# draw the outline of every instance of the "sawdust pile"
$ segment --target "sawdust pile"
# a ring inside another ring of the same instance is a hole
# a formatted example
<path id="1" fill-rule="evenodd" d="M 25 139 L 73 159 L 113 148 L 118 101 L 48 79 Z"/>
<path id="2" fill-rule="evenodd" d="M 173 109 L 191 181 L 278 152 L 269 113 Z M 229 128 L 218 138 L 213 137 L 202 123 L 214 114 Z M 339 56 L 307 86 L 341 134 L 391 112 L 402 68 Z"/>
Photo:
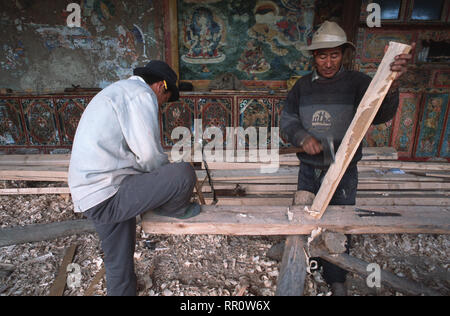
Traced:
<path id="1" fill-rule="evenodd" d="M 193 235 L 179 236 L 145 235 L 138 224 L 137 229 L 137 244 L 135 256 L 139 295 L 159 296 L 242 295 L 270 296 L 275 294 L 276 285 L 280 263 L 267 257 L 266 253 L 273 244 L 284 239 L 279 236 L 264 237 L 254 236 Z M 66 288 L 64 295 L 71 296 L 83 295 L 96 275 L 102 268 L 102 254 L 98 237 L 94 234 L 86 234 L 47 241 L 8 246 L 0 248 L 0 265 L 6 265 L 13 268 L 12 273 L 0 274 L 0 296 L 47 295 L 57 274 L 66 250 L 73 244 L 78 245 L 73 262 L 80 266 L 82 277 L 80 287 Z M 353 235 L 351 254 L 368 262 L 378 263 L 381 267 L 398 275 L 420 282 L 444 295 L 450 295 L 449 261 L 450 237 L 443 235 Z M 73 214 L 73 206 L 70 200 L 58 195 L 46 195 L 32 196 L 0 196 L 0 228 L 83 218 L 80 214 Z M 379 289 L 367 287 L 365 279 L 350 273 L 347 281 L 350 295 L 405 295 L 383 286 Z M 319 270 L 308 276 L 305 285 L 305 295 L 326 296 L 333 294 L 323 279 Z M 95 287 L 94 295 L 106 295 L 105 281 L 103 277 Z"/>

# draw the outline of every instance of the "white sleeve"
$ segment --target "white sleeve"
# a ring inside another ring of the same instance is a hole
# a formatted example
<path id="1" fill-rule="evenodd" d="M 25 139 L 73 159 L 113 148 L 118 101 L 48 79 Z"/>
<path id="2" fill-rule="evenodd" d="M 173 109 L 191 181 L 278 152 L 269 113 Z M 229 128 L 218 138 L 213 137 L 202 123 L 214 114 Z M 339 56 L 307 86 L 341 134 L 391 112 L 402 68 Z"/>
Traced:
<path id="1" fill-rule="evenodd" d="M 168 156 L 165 154 L 161 145 L 158 121 L 158 106 L 156 98 L 149 93 L 140 93 L 128 102 L 126 106 L 122 108 L 118 115 L 123 134 L 128 146 L 135 156 L 136 162 L 142 172 L 148 172 L 165 164 L 169 163 Z"/>

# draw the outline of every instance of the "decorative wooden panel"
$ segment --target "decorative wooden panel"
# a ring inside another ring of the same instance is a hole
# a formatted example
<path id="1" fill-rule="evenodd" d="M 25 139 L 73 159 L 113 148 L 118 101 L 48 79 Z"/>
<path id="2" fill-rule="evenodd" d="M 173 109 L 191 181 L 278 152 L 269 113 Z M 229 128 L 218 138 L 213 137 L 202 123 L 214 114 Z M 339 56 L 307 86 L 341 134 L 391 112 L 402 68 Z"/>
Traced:
<path id="1" fill-rule="evenodd" d="M 17 145 L 26 145 L 26 139 L 25 128 L 24 123 L 22 117 L 20 100 L 16 98 L 9 99 L 0 99 L 0 146 Z"/>
<path id="2" fill-rule="evenodd" d="M 401 93 L 399 107 L 395 116 L 393 130 L 392 145 L 398 152 L 399 157 L 412 157 L 416 127 L 420 108 L 421 94 L 419 93 Z"/>
<path id="3" fill-rule="evenodd" d="M 448 93 L 441 94 L 439 93 L 430 93 L 425 95 L 424 106 L 424 111 L 420 123 L 420 128 L 418 140 L 417 140 L 415 156 L 422 158 L 436 157 L 439 156 L 440 150 L 439 152 L 443 127 L 446 120 L 449 97 Z"/>
<path id="4" fill-rule="evenodd" d="M 226 128 L 234 126 L 234 119 L 233 98 L 231 97 L 208 96 L 199 98 L 197 104 L 198 110 L 196 116 L 197 119 L 201 119 L 202 123 L 203 133 L 209 127 L 219 127 L 222 132 L 223 142 L 225 146 L 227 137 Z"/>
<path id="5" fill-rule="evenodd" d="M 29 99 L 22 99 L 22 105 L 28 138 L 30 145 L 59 145 L 59 131 L 56 124 L 55 111 L 55 106 L 52 98 L 31 98 Z"/>
<path id="6" fill-rule="evenodd" d="M 82 113 L 93 96 L 89 95 L 66 95 L 34 96 L 0 97 L 0 154 L 41 153 L 66 153 L 70 151 L 77 125 Z M 225 142 L 226 140 L 226 127 L 241 127 L 245 129 L 251 126 L 256 127 L 267 127 L 269 147 L 271 143 L 270 135 L 272 128 L 280 126 L 281 112 L 285 103 L 286 94 L 250 93 L 229 93 L 219 94 L 194 92 L 190 93 L 184 92 L 178 102 L 164 104 L 159 111 L 162 145 L 168 150 L 177 140 L 170 139 L 173 129 L 179 126 L 186 126 L 191 132 L 193 141 L 195 119 L 201 119 L 203 130 L 211 126 L 218 126 L 222 131 Z M 427 159 L 435 157 L 450 158 L 449 141 L 449 93 L 441 89 L 430 89 L 426 92 L 401 93 L 399 109 L 394 119 L 388 123 L 372 126 L 364 141 L 365 146 L 394 146 L 402 159 Z M 280 147 L 290 146 L 280 134 Z"/>
<path id="7" fill-rule="evenodd" d="M 177 102 L 169 103 L 164 104 L 160 109 L 159 113 L 159 117 L 160 123 L 162 143 L 163 147 L 169 147 L 174 145 L 174 140 L 172 140 L 171 136 L 173 129 L 179 126 L 183 126 L 189 128 L 193 132 L 194 121 L 195 115 L 195 105 L 196 99 L 189 97 L 181 97 Z"/>

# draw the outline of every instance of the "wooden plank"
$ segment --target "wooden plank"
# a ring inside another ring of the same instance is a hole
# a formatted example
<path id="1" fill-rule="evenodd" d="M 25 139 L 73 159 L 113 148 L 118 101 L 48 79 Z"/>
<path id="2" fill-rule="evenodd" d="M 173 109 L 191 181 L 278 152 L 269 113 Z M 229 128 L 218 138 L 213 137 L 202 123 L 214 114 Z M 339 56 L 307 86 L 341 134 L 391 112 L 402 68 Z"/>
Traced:
<path id="1" fill-rule="evenodd" d="M 356 206 L 369 206 L 373 205 L 380 206 L 394 206 L 398 205 L 405 206 L 450 206 L 450 198 L 441 195 L 431 196 L 427 197 L 427 196 L 410 195 L 389 197 L 379 196 L 371 195 L 373 196 L 357 196 L 356 201 Z M 217 205 L 254 206 L 287 206 L 291 205 L 292 199 L 290 195 L 283 196 L 279 195 L 272 196 L 268 195 L 249 195 L 251 196 L 239 197 L 223 197 L 219 196 Z M 212 201 L 212 197 L 208 196 L 205 198 L 206 204 L 210 204 Z"/>
<path id="2" fill-rule="evenodd" d="M 23 180 L 46 181 L 67 181 L 68 173 L 68 167 L 60 167 L 38 166 L 23 166 L 17 167 L 15 165 L 13 169 L 11 166 L 1 165 L 0 168 L 0 180 Z"/>
<path id="3" fill-rule="evenodd" d="M 23 195 L 44 194 L 70 194 L 70 189 L 67 187 L 42 187 L 40 188 L 16 188 L 0 189 L 0 195 Z"/>
<path id="4" fill-rule="evenodd" d="M 101 268 L 101 269 L 96 275 L 90 284 L 87 290 L 85 291 L 84 296 L 91 296 L 94 294 L 96 285 L 102 280 L 105 275 L 105 271 L 106 272 L 104 267 Z"/>
<path id="5" fill-rule="evenodd" d="M 402 183 L 358 183 L 358 189 L 363 190 L 432 190 L 430 191 L 439 190 L 450 190 L 450 183 L 430 182 L 406 182 Z M 290 194 L 297 189 L 297 184 L 273 184 L 269 185 L 265 184 L 247 184 L 239 182 L 239 186 L 248 194 Z M 215 182 L 214 187 L 217 190 L 221 189 L 228 190 L 234 189 L 236 185 L 233 183 L 229 183 Z M 209 185 L 202 186 L 202 192 L 211 192 L 211 189 Z"/>
<path id="6" fill-rule="evenodd" d="M 441 171 L 450 172 L 450 163 L 446 162 L 421 162 L 399 161 L 363 161 L 361 160 L 358 164 L 358 169 L 365 167 L 369 167 L 372 169 L 376 168 L 380 169 L 385 168 L 391 169 L 396 168 L 404 170 L 415 170 L 420 172 L 433 171 Z"/>
<path id="7" fill-rule="evenodd" d="M 237 235 L 290 235 L 309 234 L 318 227 L 337 232 L 352 234 L 428 233 L 445 234 L 450 234 L 450 207 L 420 206 L 367 206 L 363 208 L 378 212 L 399 213 L 400 217 L 359 217 L 355 210 L 355 206 L 328 206 L 327 214 L 319 220 L 313 218 L 304 211 L 304 206 L 289 207 L 295 219 L 289 221 L 287 215 L 288 207 L 282 206 L 215 206 L 202 206 L 202 212 L 197 216 L 189 219 L 183 220 L 160 216 L 147 212 L 143 217 L 142 225 L 145 232 L 155 234 L 214 234 Z"/>
<path id="8" fill-rule="evenodd" d="M 67 266 L 72 262 L 77 246 L 75 243 L 74 245 L 72 245 L 68 248 L 64 257 L 58 273 L 52 286 L 50 290 L 49 296 L 61 296 L 63 295 L 66 284 L 67 279 L 66 274 L 67 276 Z"/>
<path id="9" fill-rule="evenodd" d="M 429 296 L 442 296 L 434 290 L 428 288 L 422 284 L 409 280 L 405 278 L 401 278 L 388 271 L 380 269 L 380 282 L 395 290 L 411 295 L 418 296 L 424 295 Z M 322 250 L 316 250 L 311 253 L 311 255 L 320 257 L 331 263 L 332 263 L 350 272 L 359 274 L 366 278 L 373 271 L 367 271 L 368 263 L 360 259 L 351 256 L 347 254 L 336 254 L 332 255 Z"/>
<path id="10" fill-rule="evenodd" d="M 336 160 L 330 167 L 325 176 L 321 186 L 311 207 L 311 211 L 315 213 L 315 217 L 319 219 L 322 217 L 338 185 L 353 157 L 368 129 L 372 123 L 389 89 L 397 74 L 390 70 L 390 65 L 394 60 L 397 55 L 407 53 L 411 50 L 411 46 L 399 43 L 390 42 L 389 47 L 385 55 L 380 64 L 377 72 L 360 103 L 356 113 L 342 141 L 336 154 Z"/>
<path id="11" fill-rule="evenodd" d="M 24 154 L 22 155 L 0 155 L 0 165 L 25 166 L 64 166 L 68 167 L 69 165 L 71 154 Z M 398 156 L 396 150 L 391 147 L 363 147 L 363 160 L 397 160 Z M 290 155 L 284 155 L 280 156 L 280 162 L 298 162 L 298 159 L 294 153 Z M 249 150 L 245 150 L 246 161 L 249 161 Z M 226 158 L 227 150 L 222 151 Z M 234 151 L 234 157 L 236 157 L 236 151 Z M 170 155 L 170 150 L 166 154 Z"/>
<path id="12" fill-rule="evenodd" d="M 37 154 L 35 155 L 31 154 L 29 155 L 25 154 L 23 155 L 0 155 L 0 166 L 6 165 L 25 166 L 62 166 L 68 167 L 70 159 L 70 154 L 51 154 L 41 155 Z"/>
<path id="13" fill-rule="evenodd" d="M 305 248 L 307 248 L 307 241 L 305 236 L 298 235 L 288 236 L 286 240 L 281 264 L 280 267 L 280 273 L 277 282 L 276 296 L 303 296 L 304 284 L 306 278 L 308 262 L 305 252 Z M 297 191 L 292 199 L 292 205 L 306 204 L 310 205 L 314 198 L 314 194 L 307 191 Z M 288 221 L 292 220 L 288 214 Z"/>
<path id="14" fill-rule="evenodd" d="M 277 281 L 276 296 L 302 296 L 304 291 L 304 284 L 307 273 L 306 269 L 308 262 L 304 250 L 306 246 L 306 236 L 295 235 L 293 236 L 288 236 L 285 243 L 285 249 L 280 267 L 280 273 Z"/>
<path id="15" fill-rule="evenodd" d="M 0 247 L 30 242 L 34 242 L 52 239 L 67 236 L 83 233 L 92 233 L 96 231 L 91 220 L 71 220 L 69 221 L 58 222 L 46 224 L 36 224 L 25 226 L 20 226 L 1 228 L 0 231 Z"/>
<path id="16" fill-rule="evenodd" d="M 358 188 L 362 190 L 408 190 L 408 189 L 413 190 L 450 190 L 450 182 L 443 183 L 437 182 L 404 182 L 402 183 L 358 183 Z"/>

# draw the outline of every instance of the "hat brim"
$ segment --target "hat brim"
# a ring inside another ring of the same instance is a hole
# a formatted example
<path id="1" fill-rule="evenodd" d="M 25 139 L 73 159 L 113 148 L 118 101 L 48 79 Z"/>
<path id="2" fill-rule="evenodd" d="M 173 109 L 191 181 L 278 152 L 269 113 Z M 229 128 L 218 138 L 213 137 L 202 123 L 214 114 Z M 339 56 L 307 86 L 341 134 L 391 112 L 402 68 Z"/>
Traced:
<path id="1" fill-rule="evenodd" d="M 353 48 L 354 49 L 356 49 L 355 45 L 351 42 L 347 41 L 343 42 L 344 41 L 337 41 L 335 42 L 322 42 L 314 43 L 308 46 L 308 45 L 301 46 L 300 45 L 299 50 L 308 54 L 309 56 L 311 53 L 311 51 L 322 49 L 333 48 L 338 47 L 343 45 L 347 45 Z"/>
<path id="2" fill-rule="evenodd" d="M 164 80 L 165 74 L 154 70 L 150 70 L 149 68 L 145 67 L 138 67 L 133 70 L 133 74 L 136 75 L 151 75 L 156 76 Z M 171 96 L 168 101 L 169 102 L 174 102 L 179 100 L 179 90 L 177 86 L 171 82 L 170 83 L 167 79 L 166 81 L 168 88 L 171 92 Z"/>

